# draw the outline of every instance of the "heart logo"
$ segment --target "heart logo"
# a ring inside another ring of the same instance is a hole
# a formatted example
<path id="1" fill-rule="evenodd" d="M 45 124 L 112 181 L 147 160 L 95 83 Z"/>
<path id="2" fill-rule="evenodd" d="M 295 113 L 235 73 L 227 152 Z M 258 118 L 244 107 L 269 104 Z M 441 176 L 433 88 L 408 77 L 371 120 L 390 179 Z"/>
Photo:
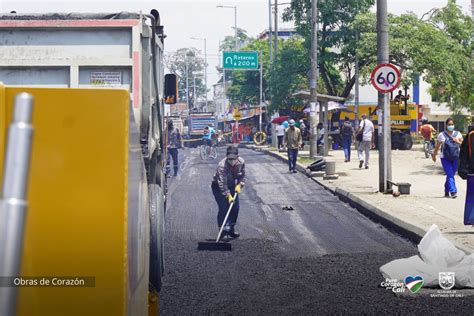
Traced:
<path id="1" fill-rule="evenodd" d="M 411 276 L 407 276 L 404 281 L 407 288 L 413 293 L 415 293 L 419 291 L 422 287 L 424 283 L 424 279 L 420 276 L 414 276 L 416 277 Z"/>

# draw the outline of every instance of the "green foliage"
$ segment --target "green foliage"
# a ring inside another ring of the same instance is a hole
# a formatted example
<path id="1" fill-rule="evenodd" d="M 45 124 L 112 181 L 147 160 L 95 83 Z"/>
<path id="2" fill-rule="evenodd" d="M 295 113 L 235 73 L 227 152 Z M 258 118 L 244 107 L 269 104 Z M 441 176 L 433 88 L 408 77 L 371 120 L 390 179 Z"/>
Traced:
<path id="1" fill-rule="evenodd" d="M 228 72 L 232 79 L 232 86 L 228 88 L 227 95 L 231 103 L 240 105 L 244 103 L 250 105 L 258 105 L 260 98 L 260 71 L 248 71 L 234 70 L 232 71 L 226 71 L 226 78 L 227 76 Z M 243 51 L 258 51 L 263 54 L 258 58 L 263 58 L 264 66 L 264 74 L 266 74 L 269 68 L 268 60 L 269 50 L 266 40 L 252 40 L 249 44 L 242 48 Z M 265 91 L 267 84 L 266 75 L 263 81 L 263 90 Z"/>
<path id="2" fill-rule="evenodd" d="M 319 72 L 327 94 L 347 97 L 349 94 L 355 81 L 354 70 L 356 43 L 356 33 L 352 23 L 358 15 L 368 12 L 375 2 L 374 0 L 333 0 L 317 2 L 319 11 L 318 20 L 320 27 L 318 34 L 318 62 Z M 305 39 L 305 45 L 308 55 L 310 54 L 311 38 L 311 0 L 292 0 L 291 5 L 285 12 L 283 16 L 284 20 L 289 21 L 294 21 L 297 30 Z M 365 59 L 361 59 L 360 64 L 365 65 Z"/>
<path id="3" fill-rule="evenodd" d="M 231 35 L 233 36 L 226 36 L 220 45 L 220 50 L 234 50 L 235 48 L 235 35 Z M 247 34 L 247 31 L 243 29 L 239 28 L 237 28 L 237 48 L 239 48 L 242 44 L 247 42 L 250 39 Z"/>
<path id="4" fill-rule="evenodd" d="M 310 68 L 310 60 L 304 45 L 304 40 L 299 37 L 294 37 L 285 41 L 281 41 L 279 45 L 280 49 L 277 59 L 271 70 L 269 78 L 269 93 L 272 97 L 272 101 L 269 110 L 270 112 L 274 112 L 281 108 L 286 108 L 289 106 L 302 104 L 302 99 L 293 97 L 292 94 L 300 90 L 307 90 L 309 86 L 307 73 Z"/>
<path id="5" fill-rule="evenodd" d="M 472 44 L 471 35 L 474 31 L 472 19 L 462 13 L 454 0 L 450 0 L 445 8 L 433 10 L 425 14 L 426 20 L 419 19 L 414 13 L 403 14 L 399 16 L 389 15 L 389 31 L 390 61 L 400 67 L 402 71 L 402 84 L 407 85 L 415 81 L 420 74 L 431 86 L 430 91 L 434 99 L 444 102 L 448 102 L 455 112 L 463 108 L 473 109 L 474 100 L 473 91 L 474 82 L 473 73 Z M 354 27 L 362 30 L 357 55 L 368 62 L 361 69 L 362 82 L 368 82 L 370 71 L 376 66 L 376 19 L 374 13 L 368 13 L 358 16 L 354 23 Z"/>
<path id="6" fill-rule="evenodd" d="M 249 44 L 242 48 L 242 50 L 262 51 L 261 57 L 263 62 L 263 92 L 265 100 L 271 97 L 272 102 L 268 110 L 274 112 L 281 108 L 285 108 L 292 105 L 298 105 L 302 103 L 301 99 L 293 97 L 292 94 L 299 90 L 308 89 L 308 81 L 307 72 L 309 69 L 309 57 L 304 46 L 304 40 L 300 37 L 294 37 L 285 41 L 280 41 L 280 53 L 277 60 L 271 68 L 269 57 L 269 49 L 267 40 L 253 40 Z M 259 86 L 260 82 L 259 71 L 234 71 L 226 72 L 226 78 L 228 73 L 232 73 L 232 86 L 228 88 L 227 95 L 232 104 L 241 104 L 258 105 L 260 94 Z"/>
<path id="7" fill-rule="evenodd" d="M 420 76 L 430 84 L 433 97 L 449 103 L 455 113 L 460 113 L 463 108 L 474 110 L 474 75 L 472 35 L 474 31 L 473 20 L 462 12 L 454 0 L 450 0 L 444 8 L 432 10 L 421 19 L 411 12 L 399 16 L 389 15 L 389 31 L 390 61 L 402 69 L 402 85 L 409 85 Z M 361 83 L 367 83 L 371 72 L 377 64 L 377 48 L 376 15 L 369 10 L 374 4 L 374 0 L 335 0 L 319 2 L 318 63 L 319 70 L 318 92 L 337 96 L 348 97 L 355 81 L 354 73 L 356 53 L 359 61 Z M 303 38 L 296 37 L 285 41 L 280 41 L 278 54 L 274 64 L 271 68 L 268 61 L 268 41 L 251 41 L 243 50 L 263 50 L 264 64 L 264 94 L 272 99 L 270 112 L 293 105 L 298 105 L 302 101 L 291 96 L 300 89 L 308 89 L 308 73 L 310 69 L 310 56 L 311 30 L 310 26 L 311 0 L 292 0 L 291 5 L 285 12 L 283 17 L 287 21 L 294 21 L 298 32 Z M 227 93 L 233 103 L 247 103 L 256 104 L 258 100 L 258 72 L 243 72 L 233 71 L 233 84 Z"/>

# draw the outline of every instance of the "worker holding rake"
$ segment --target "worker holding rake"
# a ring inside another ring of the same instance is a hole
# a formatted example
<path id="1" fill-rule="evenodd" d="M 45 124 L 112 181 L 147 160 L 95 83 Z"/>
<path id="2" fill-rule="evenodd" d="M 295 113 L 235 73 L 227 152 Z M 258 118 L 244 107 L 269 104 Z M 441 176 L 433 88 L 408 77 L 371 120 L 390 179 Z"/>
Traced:
<path id="1" fill-rule="evenodd" d="M 230 145 L 226 151 L 226 157 L 220 161 L 217 167 L 216 173 L 213 179 L 211 187 L 216 201 L 218 205 L 217 223 L 219 228 L 222 226 L 228 210 L 233 201 L 233 205 L 221 235 L 220 241 L 228 241 L 232 238 L 236 238 L 241 235 L 235 229 L 239 211 L 239 195 L 245 182 L 245 162 L 243 158 L 239 157 L 237 147 Z"/>

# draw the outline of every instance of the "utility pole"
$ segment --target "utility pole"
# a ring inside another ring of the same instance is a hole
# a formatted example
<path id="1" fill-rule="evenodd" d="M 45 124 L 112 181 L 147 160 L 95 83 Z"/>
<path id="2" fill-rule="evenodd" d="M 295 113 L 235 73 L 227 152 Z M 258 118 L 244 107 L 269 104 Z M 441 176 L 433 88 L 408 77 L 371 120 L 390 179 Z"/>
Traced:
<path id="1" fill-rule="evenodd" d="M 196 88 L 196 78 L 194 72 L 193 74 L 193 107 L 195 108 L 197 107 L 197 103 Z"/>
<path id="2" fill-rule="evenodd" d="M 277 58 L 278 52 L 278 0 L 275 0 L 274 9 L 274 17 L 275 33 L 274 38 L 275 36 L 274 43 L 275 46 L 274 51 L 274 60 L 278 59 Z"/>
<path id="3" fill-rule="evenodd" d="M 188 59 L 187 52 L 186 50 L 185 57 L 185 69 L 186 75 L 185 73 L 186 79 L 186 84 L 185 82 L 186 90 L 186 101 L 188 110 L 190 110 L 189 95 L 188 78 Z"/>
<path id="4" fill-rule="evenodd" d="M 386 193 L 391 189 L 391 185 L 387 182 L 392 180 L 391 159 L 391 142 L 390 109 L 390 93 L 378 93 L 378 107 L 383 110 L 382 126 L 378 126 L 379 146 L 379 191 Z M 377 45 L 378 49 L 377 58 L 378 65 L 390 62 L 389 61 L 388 28 L 387 5 L 387 0 L 377 0 Z"/>
<path id="5" fill-rule="evenodd" d="M 204 69 L 205 73 L 204 75 L 205 79 L 205 101 L 206 111 L 208 111 L 208 93 L 207 89 L 208 85 L 207 76 L 207 49 L 206 38 L 204 38 L 204 45 L 205 61 L 205 65 Z"/>
<path id="6" fill-rule="evenodd" d="M 269 0 L 268 3 L 269 22 L 269 44 L 270 62 L 274 61 L 273 60 L 273 52 L 272 45 L 273 47 L 272 36 L 272 14 L 271 9 L 272 5 L 271 0 Z"/>
<path id="7" fill-rule="evenodd" d="M 317 22 L 318 15 L 317 0 L 312 0 L 311 5 L 312 5 L 311 26 L 311 68 L 310 91 L 311 95 L 310 104 L 310 158 L 316 157 L 317 153 L 317 132 L 316 128 L 317 124 L 316 112 L 317 96 L 317 43 L 318 21 Z"/>
<path id="8" fill-rule="evenodd" d="M 238 36 L 237 27 L 237 6 L 228 6 L 218 5 L 217 8 L 230 8 L 234 9 L 234 30 L 235 28 L 234 49 L 237 50 L 238 48 L 238 43 L 237 34 Z"/>
<path id="9" fill-rule="evenodd" d="M 191 37 L 191 39 L 198 40 L 203 40 L 204 42 L 204 50 L 205 60 L 204 71 L 205 89 L 205 103 L 206 111 L 208 111 L 208 98 L 207 93 L 208 93 L 207 89 L 208 85 L 207 76 L 207 49 L 206 38 L 201 38 Z"/>
<path id="10" fill-rule="evenodd" d="M 356 51 L 355 60 L 355 110 L 355 126 L 358 127 L 359 125 L 359 61 L 358 56 Z M 357 50 L 359 39 L 359 32 L 360 31 L 356 30 L 356 48 Z"/>
<path id="11" fill-rule="evenodd" d="M 237 34 L 238 34 L 237 29 L 237 8 L 235 5 L 234 9 L 235 13 L 234 11 L 234 20 L 235 36 L 235 50 L 239 49 L 238 48 L 238 43 L 237 45 L 238 41 Z"/>
<path id="12" fill-rule="evenodd" d="M 262 51 L 259 52 L 260 58 L 260 106 L 259 125 L 259 131 L 262 131 L 262 109 L 263 91 L 263 64 Z"/>

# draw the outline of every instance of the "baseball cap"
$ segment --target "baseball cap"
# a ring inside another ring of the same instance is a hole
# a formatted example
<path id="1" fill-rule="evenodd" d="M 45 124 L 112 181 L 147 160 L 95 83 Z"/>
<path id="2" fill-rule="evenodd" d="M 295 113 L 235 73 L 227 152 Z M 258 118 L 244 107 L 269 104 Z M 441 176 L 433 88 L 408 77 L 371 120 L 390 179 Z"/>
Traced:
<path id="1" fill-rule="evenodd" d="M 294 126 L 295 124 L 295 122 L 292 118 L 289 122 L 290 127 L 291 126 Z"/>

